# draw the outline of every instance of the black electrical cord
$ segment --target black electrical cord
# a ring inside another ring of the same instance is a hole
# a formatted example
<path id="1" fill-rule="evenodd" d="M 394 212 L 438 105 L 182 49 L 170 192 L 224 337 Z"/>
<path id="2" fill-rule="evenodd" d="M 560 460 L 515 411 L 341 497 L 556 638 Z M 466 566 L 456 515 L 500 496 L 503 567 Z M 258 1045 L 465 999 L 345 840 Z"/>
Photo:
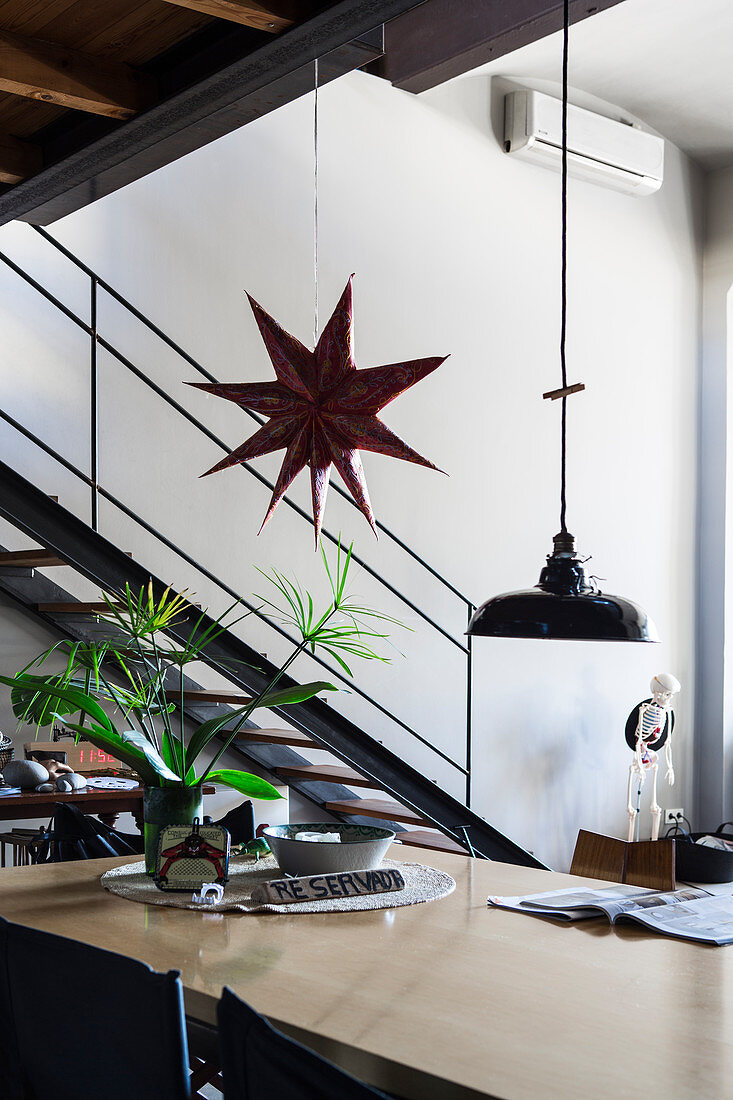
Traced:
<path id="1" fill-rule="evenodd" d="M 569 17 L 569 0 L 564 0 L 563 29 L 562 111 L 562 171 L 561 194 L 561 319 L 560 356 L 563 388 L 567 387 L 566 353 L 565 349 L 567 317 L 567 155 L 568 73 Z M 562 400 L 561 425 L 561 481 L 560 516 L 561 532 L 567 532 L 566 521 L 566 433 L 567 395 Z"/>

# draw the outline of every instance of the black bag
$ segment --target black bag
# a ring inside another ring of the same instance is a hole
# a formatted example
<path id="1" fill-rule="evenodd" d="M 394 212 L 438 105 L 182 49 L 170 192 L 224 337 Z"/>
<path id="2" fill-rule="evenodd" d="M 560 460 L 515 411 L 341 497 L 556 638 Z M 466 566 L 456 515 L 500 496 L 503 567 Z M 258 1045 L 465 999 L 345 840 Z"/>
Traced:
<path id="1" fill-rule="evenodd" d="M 64 862 L 85 859 L 140 854 L 144 851 L 144 838 L 140 835 L 124 834 L 109 827 L 95 818 L 84 814 L 72 803 L 56 803 L 54 809 L 53 825 L 32 857 L 34 863 Z"/>
<path id="2" fill-rule="evenodd" d="M 666 836 L 673 836 L 676 840 L 676 880 L 685 882 L 716 883 L 733 881 L 733 851 L 724 851 L 698 844 L 694 842 L 707 835 L 722 836 L 727 827 L 733 828 L 733 822 L 724 822 L 713 833 L 709 831 L 690 833 L 678 826 L 667 832 Z M 726 838 L 733 839 L 733 835 Z"/>

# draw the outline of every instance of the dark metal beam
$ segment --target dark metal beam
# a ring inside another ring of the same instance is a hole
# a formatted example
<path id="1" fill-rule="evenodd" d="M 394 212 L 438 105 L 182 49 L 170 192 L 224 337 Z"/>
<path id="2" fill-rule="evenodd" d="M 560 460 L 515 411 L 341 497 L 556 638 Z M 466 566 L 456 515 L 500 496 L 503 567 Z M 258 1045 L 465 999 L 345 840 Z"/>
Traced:
<path id="1" fill-rule="evenodd" d="M 372 65 L 369 70 L 389 80 L 395 86 L 415 93 L 422 92 L 561 29 L 563 14 L 563 0 L 466 0 L 428 0 L 419 7 L 395 19 L 385 27 L 385 57 Z M 571 23 L 577 22 L 616 4 L 622 0 L 570 0 Z"/>
<path id="2" fill-rule="evenodd" d="M 442 789 L 327 704 L 316 698 L 284 709 L 281 715 L 362 773 L 375 779 L 375 786 L 387 792 L 459 841 L 461 827 L 468 827 L 474 850 L 487 858 L 525 866 L 544 867 L 542 863 Z M 137 590 L 152 580 L 155 598 L 159 599 L 166 586 L 139 564 L 4 463 L 0 461 L 0 515 L 42 545 L 67 561 L 74 569 L 105 591 L 124 594 L 126 583 Z M 207 649 L 203 659 L 231 682 L 252 693 L 261 691 L 271 680 L 277 668 L 235 635 L 225 630 Z M 209 617 L 191 609 L 168 633 L 182 643 L 196 626 L 203 631 L 214 624 Z M 284 674 L 278 683 L 282 688 L 292 686 L 296 682 Z"/>
<path id="3" fill-rule="evenodd" d="M 312 86 L 313 59 L 321 58 L 320 76 L 325 81 L 372 61 L 381 53 L 381 30 L 377 39 L 373 35 L 385 22 L 415 6 L 415 0 L 341 0 L 310 19 L 271 39 L 224 68 L 93 141 L 82 149 L 0 195 L 0 225 L 16 218 L 45 225 L 171 162 L 267 112 L 306 93 Z"/>

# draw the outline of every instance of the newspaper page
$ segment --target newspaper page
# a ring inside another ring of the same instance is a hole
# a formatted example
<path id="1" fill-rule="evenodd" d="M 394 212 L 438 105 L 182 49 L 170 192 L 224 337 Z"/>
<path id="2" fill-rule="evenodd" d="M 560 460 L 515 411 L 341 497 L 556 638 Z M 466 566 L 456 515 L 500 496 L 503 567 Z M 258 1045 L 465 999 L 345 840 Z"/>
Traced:
<path id="1" fill-rule="evenodd" d="M 733 895 L 724 895 L 695 897 L 670 905 L 660 905 L 647 908 L 636 907 L 634 911 L 620 913 L 620 919 L 635 921 L 654 931 L 679 938 L 718 945 L 733 944 Z M 685 891 L 689 894 L 700 893 L 696 891 Z"/>
<path id="2" fill-rule="evenodd" d="M 670 936 L 718 945 L 733 943 L 733 884 L 728 884 L 727 894 L 713 893 L 701 887 L 680 889 L 672 892 L 660 892 L 620 885 L 597 890 L 582 888 L 551 891 L 527 896 L 492 896 L 487 900 L 490 905 L 566 922 L 597 918 L 604 915 L 612 922 L 632 920 L 651 930 Z"/>
<path id="3" fill-rule="evenodd" d="M 621 887 L 596 891 L 590 890 L 586 892 L 593 897 L 586 898 L 584 904 L 605 914 L 612 923 L 621 916 L 643 909 L 671 906 L 708 896 L 708 890 L 701 888 L 689 888 L 665 892 L 651 891 L 644 888 Z M 551 909 L 559 908 L 572 909 L 581 899 L 575 900 L 580 891 L 561 892 L 555 899 L 551 898 L 542 903 L 532 902 L 532 908 Z M 631 891 L 625 896 L 619 896 L 620 889 Z"/>
<path id="4" fill-rule="evenodd" d="M 524 896 L 489 896 L 488 905 L 548 917 L 562 921 L 571 921 L 598 918 L 609 904 L 622 903 L 632 898 L 645 897 L 651 895 L 656 897 L 657 893 L 641 887 L 619 885 L 596 890 L 582 887 L 552 891 Z"/>

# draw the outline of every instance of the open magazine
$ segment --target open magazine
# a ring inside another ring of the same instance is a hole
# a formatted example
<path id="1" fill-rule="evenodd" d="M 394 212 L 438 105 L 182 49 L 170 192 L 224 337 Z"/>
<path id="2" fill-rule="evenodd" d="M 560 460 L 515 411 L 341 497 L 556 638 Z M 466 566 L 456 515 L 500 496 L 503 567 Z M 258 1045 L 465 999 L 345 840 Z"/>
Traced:
<path id="1" fill-rule="evenodd" d="M 489 905 L 562 921 L 575 921 L 606 916 L 613 925 L 618 921 L 633 920 L 654 931 L 671 936 L 719 945 L 733 943 L 733 894 L 715 895 L 699 887 L 690 887 L 668 892 L 657 892 L 637 887 L 620 885 L 597 890 L 581 887 L 517 897 L 488 897 Z"/>

